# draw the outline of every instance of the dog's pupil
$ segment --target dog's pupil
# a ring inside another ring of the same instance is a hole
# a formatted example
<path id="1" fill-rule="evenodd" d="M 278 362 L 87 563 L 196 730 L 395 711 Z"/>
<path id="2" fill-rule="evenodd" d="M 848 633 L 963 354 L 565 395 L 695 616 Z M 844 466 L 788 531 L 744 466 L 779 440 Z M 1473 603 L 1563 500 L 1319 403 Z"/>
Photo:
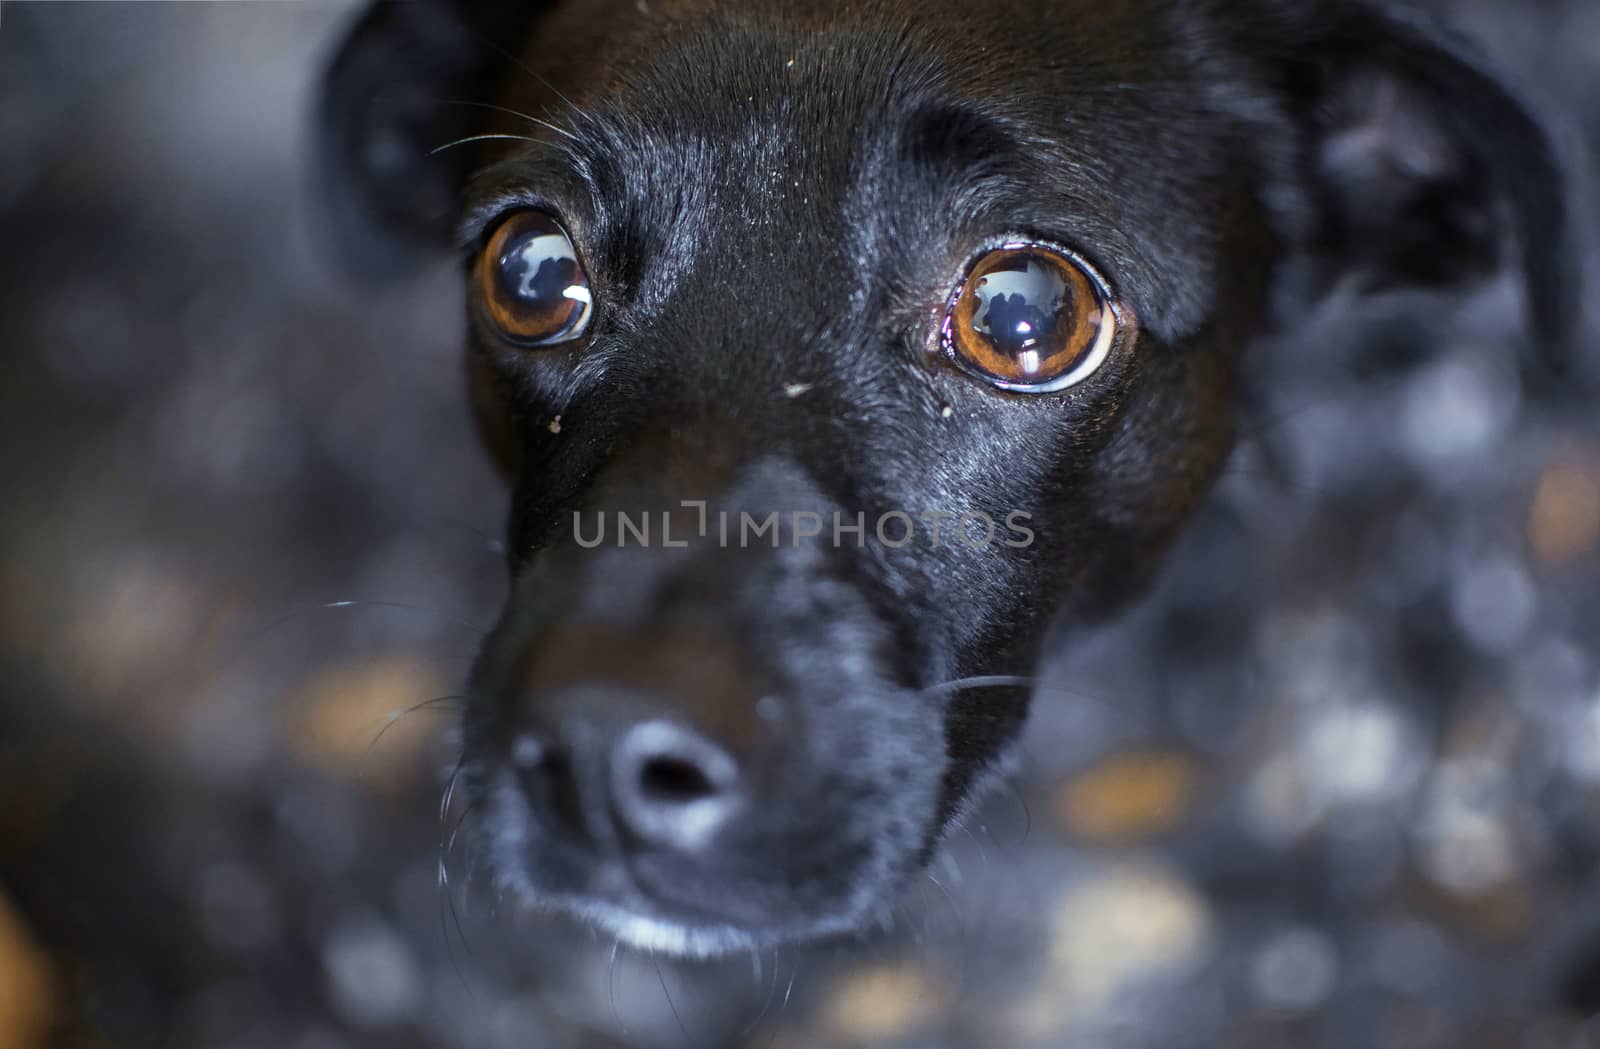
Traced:
<path id="1" fill-rule="evenodd" d="M 1002 349 L 1012 353 L 1019 352 L 1039 340 L 1046 338 L 1052 333 L 1059 311 L 1058 307 L 1048 313 L 1019 294 L 996 296 L 990 303 L 989 310 L 985 317 L 988 333 Z"/>

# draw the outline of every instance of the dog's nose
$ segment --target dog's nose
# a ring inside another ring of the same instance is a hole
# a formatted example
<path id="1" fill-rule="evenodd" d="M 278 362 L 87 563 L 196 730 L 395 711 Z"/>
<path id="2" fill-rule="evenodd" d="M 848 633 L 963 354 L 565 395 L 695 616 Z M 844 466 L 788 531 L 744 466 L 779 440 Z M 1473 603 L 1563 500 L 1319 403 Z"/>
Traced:
<path id="1" fill-rule="evenodd" d="M 671 721 L 651 719 L 630 726 L 617 740 L 610 753 L 610 782 L 613 809 L 621 829 L 644 841 L 684 851 L 697 850 L 726 823 L 738 805 L 738 765 L 727 752 L 699 733 Z"/>
<path id="2" fill-rule="evenodd" d="M 512 756 L 531 806 L 557 828 L 596 842 L 612 842 L 622 849 L 655 848 L 688 853 L 701 850 L 738 811 L 743 797 L 740 765 L 724 747 L 676 717 L 659 715 L 634 695 L 623 697 L 585 688 L 581 700 L 568 707 L 556 731 L 525 730 L 513 745 Z"/>

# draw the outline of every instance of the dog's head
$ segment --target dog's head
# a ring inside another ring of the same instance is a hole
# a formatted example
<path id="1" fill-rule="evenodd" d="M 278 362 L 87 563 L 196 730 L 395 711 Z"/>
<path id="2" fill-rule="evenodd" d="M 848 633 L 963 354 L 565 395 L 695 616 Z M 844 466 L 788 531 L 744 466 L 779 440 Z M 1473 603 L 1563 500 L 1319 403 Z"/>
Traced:
<path id="1" fill-rule="evenodd" d="M 474 672 L 464 738 L 474 824 L 503 888 L 590 915 L 635 944 L 700 953 L 856 928 L 882 912 L 1018 733 L 1027 689 L 965 679 L 1026 674 L 1052 621 L 1100 614 L 1137 591 L 1229 452 L 1245 348 L 1332 283 L 1454 282 L 1505 257 L 1519 259 L 1535 331 L 1559 342 L 1572 295 L 1561 181 L 1545 137 L 1508 93 L 1436 34 L 1358 3 L 1084 2 L 1017 4 L 587 0 L 477 6 L 441 1 L 375 9 L 358 24 L 331 71 L 323 121 L 336 220 L 356 253 L 381 268 L 458 239 L 466 258 L 469 375 L 484 435 L 513 482 L 510 601 Z"/>

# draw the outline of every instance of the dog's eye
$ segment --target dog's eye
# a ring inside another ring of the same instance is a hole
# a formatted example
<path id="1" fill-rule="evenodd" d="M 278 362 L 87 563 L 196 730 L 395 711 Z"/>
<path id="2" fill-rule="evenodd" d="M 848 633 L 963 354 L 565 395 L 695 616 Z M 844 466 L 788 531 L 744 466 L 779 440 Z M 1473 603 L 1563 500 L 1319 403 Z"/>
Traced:
<path id="1" fill-rule="evenodd" d="M 589 282 L 571 239 L 553 217 L 539 210 L 518 211 L 500 222 L 479 259 L 475 271 L 476 298 L 489 321 L 507 340 L 521 345 L 542 346 L 568 342 L 581 337 L 587 329 L 594 309 Z"/>
<path id="2" fill-rule="evenodd" d="M 1108 356 L 1117 332 L 1118 316 L 1108 290 L 1098 276 L 1069 255 L 1041 245 L 1010 244 L 985 254 L 972 266 L 951 300 L 943 326 L 945 352 L 960 366 L 999 387 L 1022 392 L 1054 392 L 1073 386 L 1095 372 Z"/>

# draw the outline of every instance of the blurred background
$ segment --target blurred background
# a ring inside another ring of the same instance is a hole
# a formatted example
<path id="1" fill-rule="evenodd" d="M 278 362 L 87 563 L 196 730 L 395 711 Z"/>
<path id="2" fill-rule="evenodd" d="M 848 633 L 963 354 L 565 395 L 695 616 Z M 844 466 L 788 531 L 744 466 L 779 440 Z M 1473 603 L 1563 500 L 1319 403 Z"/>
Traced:
<path id="1" fill-rule="evenodd" d="M 1055 657 L 1026 740 L 1024 771 L 957 832 L 890 932 L 870 940 L 687 965 L 634 954 L 583 928 L 519 914 L 471 887 L 472 859 L 440 805 L 459 684 L 501 598 L 503 495 L 472 440 L 456 349 L 462 304 L 450 266 L 383 293 L 346 285 L 319 245 L 306 142 L 314 81 L 351 6 L 277 3 L 0 4 L 0 1049 L 82 1046 L 248 1049 L 672 1047 L 1405 1047 L 1600 1047 L 1600 343 L 1558 384 L 1527 367 L 1514 296 L 1502 281 L 1463 301 L 1410 296 L 1328 313 L 1307 337 L 1256 358 L 1262 397 L 1223 485 L 1176 553 L 1159 591 L 1131 616 Z M 1589 0 L 1437 3 L 1569 127 L 1579 154 L 1600 144 L 1600 6 Z"/>

